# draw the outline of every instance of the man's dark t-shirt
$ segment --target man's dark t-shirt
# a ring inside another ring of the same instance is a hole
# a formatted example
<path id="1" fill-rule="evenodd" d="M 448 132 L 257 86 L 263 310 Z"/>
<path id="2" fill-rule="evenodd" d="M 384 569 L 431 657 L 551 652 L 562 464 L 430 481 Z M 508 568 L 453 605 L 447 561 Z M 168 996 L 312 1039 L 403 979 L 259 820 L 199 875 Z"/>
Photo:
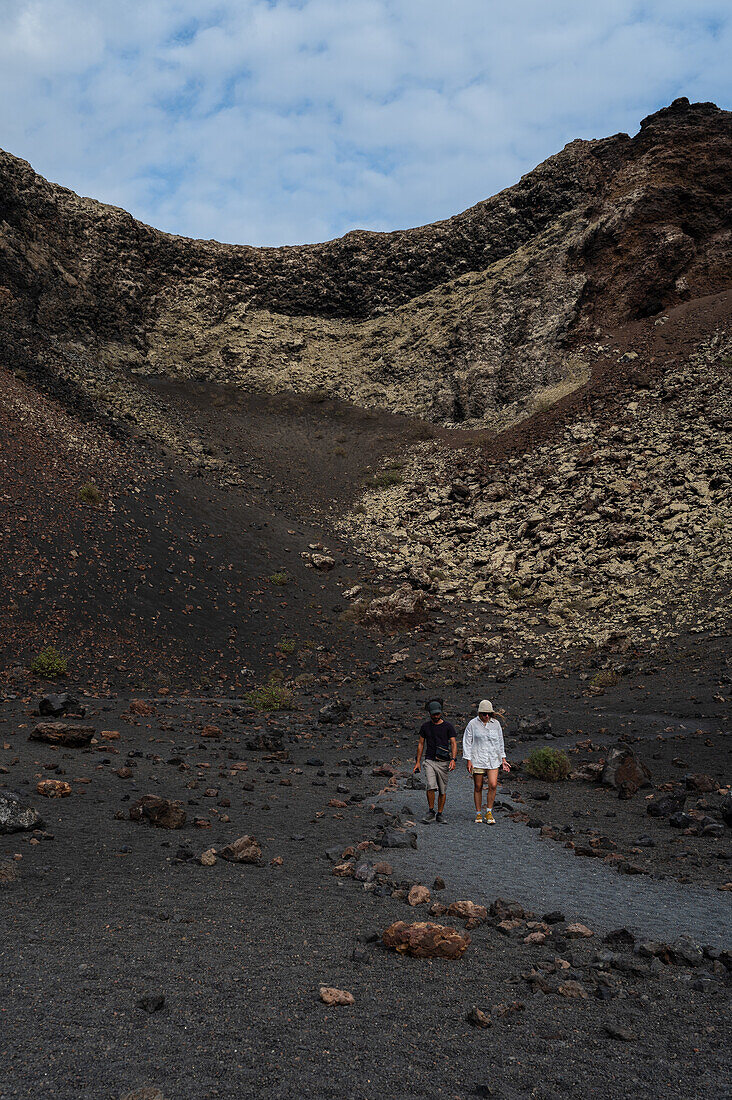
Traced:
<path id="1" fill-rule="evenodd" d="M 425 740 L 425 759 L 436 760 L 436 748 L 438 743 L 446 749 L 450 749 L 449 740 L 457 737 L 455 729 L 451 723 L 445 720 L 437 725 L 428 719 L 420 728 L 419 736 Z"/>

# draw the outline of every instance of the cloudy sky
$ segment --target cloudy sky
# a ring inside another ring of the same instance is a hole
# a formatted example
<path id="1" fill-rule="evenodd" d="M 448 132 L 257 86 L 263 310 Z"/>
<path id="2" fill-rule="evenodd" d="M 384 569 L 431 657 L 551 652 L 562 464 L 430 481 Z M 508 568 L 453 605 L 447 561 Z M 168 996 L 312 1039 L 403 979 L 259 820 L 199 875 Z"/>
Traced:
<path id="1" fill-rule="evenodd" d="M 144 221 L 171 232 L 241 243 L 274 244 L 327 240 L 353 228 L 394 229 L 445 218 L 498 191 L 574 138 L 637 131 L 640 118 L 682 95 L 732 108 L 732 5 L 726 0 L 312 0 L 0 0 L 0 147 L 29 160 L 38 172 L 85 195 L 122 206 Z"/>

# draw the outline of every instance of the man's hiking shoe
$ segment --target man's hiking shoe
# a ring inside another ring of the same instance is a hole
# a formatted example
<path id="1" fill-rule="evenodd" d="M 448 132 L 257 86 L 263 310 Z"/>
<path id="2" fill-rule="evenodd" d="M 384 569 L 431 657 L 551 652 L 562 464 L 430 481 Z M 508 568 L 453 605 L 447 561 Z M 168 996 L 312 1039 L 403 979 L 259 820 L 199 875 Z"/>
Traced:
<path id="1" fill-rule="evenodd" d="M 445 822 L 442 813 L 438 812 L 435 819 L 437 823 L 442 824 L 446 823 Z"/>
<path id="2" fill-rule="evenodd" d="M 426 816 L 423 820 L 423 823 L 428 824 L 432 823 L 436 820 L 436 815 L 434 810 L 429 810 Z"/>
<path id="3" fill-rule="evenodd" d="M 494 824 L 496 823 L 491 810 L 489 808 L 485 813 L 485 824 Z"/>
<path id="4" fill-rule="evenodd" d="M 475 819 L 475 823 L 482 823 L 483 821 L 482 815 L 481 812 L 477 812 L 476 815 Z"/>

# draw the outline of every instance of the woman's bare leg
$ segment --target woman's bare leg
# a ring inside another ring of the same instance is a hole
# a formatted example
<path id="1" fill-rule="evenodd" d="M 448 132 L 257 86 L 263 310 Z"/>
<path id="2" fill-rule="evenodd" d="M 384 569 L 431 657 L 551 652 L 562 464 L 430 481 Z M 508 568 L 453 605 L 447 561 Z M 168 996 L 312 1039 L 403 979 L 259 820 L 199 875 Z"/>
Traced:
<path id="1" fill-rule="evenodd" d="M 474 799 L 476 812 L 481 812 L 482 803 L 483 781 L 483 776 L 481 773 L 480 775 L 473 773 L 474 787 Z"/>
<path id="2" fill-rule="evenodd" d="M 498 769 L 491 769 L 487 771 L 488 785 L 486 800 L 488 809 L 492 810 L 497 789 L 498 773 Z"/>

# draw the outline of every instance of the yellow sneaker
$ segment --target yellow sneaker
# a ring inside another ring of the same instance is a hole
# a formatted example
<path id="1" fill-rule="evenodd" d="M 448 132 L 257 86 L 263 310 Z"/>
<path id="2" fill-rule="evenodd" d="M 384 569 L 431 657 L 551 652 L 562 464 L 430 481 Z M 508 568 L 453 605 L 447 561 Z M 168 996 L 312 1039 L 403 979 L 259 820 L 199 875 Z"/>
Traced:
<path id="1" fill-rule="evenodd" d="M 482 813 L 478 812 L 477 811 L 475 819 L 475 823 L 483 823 Z"/>
<path id="2" fill-rule="evenodd" d="M 485 813 L 485 824 L 494 824 L 496 823 L 491 810 L 487 809 Z"/>

